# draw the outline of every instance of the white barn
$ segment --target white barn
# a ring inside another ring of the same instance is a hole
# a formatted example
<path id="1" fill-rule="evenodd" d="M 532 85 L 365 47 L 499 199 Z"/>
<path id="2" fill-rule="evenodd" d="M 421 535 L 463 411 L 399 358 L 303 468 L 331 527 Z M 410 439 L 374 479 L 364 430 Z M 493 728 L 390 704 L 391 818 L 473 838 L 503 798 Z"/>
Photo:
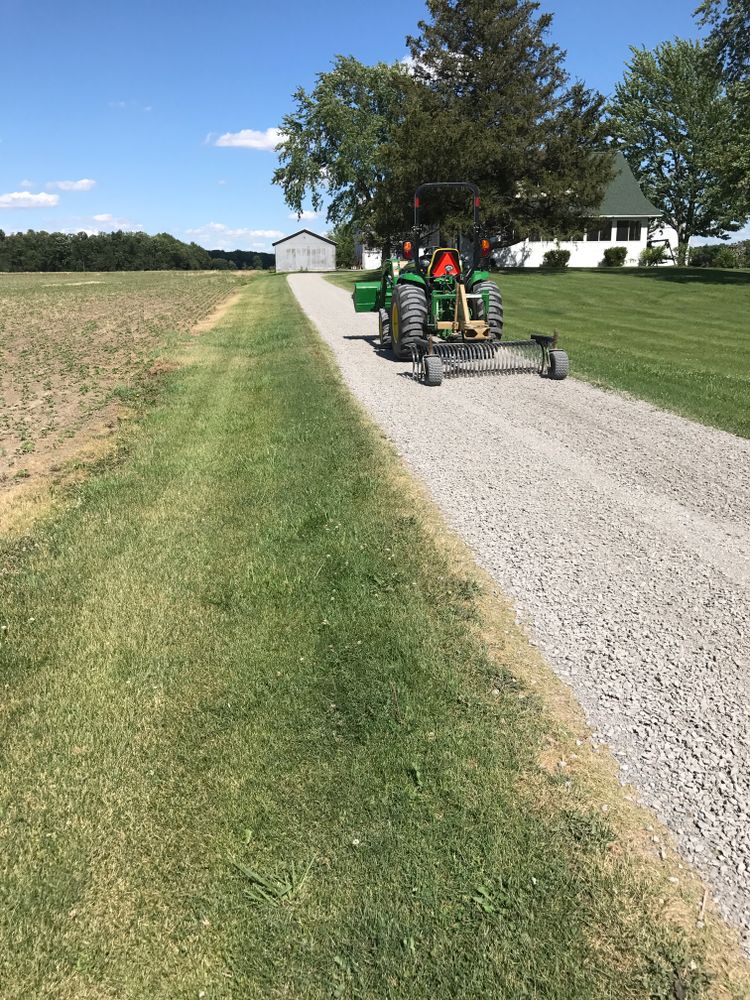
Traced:
<path id="1" fill-rule="evenodd" d="M 307 229 L 303 229 L 272 244 L 275 248 L 276 272 L 319 271 L 331 271 L 336 269 L 336 243 Z"/>

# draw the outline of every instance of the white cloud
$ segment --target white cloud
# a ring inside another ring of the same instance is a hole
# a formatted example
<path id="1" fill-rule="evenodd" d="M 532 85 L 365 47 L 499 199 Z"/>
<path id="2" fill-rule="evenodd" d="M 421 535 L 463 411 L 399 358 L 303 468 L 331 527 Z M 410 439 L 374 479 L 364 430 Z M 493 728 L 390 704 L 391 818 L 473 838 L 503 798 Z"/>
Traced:
<path id="1" fill-rule="evenodd" d="M 134 223 L 127 219 L 116 217 L 110 213 L 99 213 L 92 217 L 95 222 L 106 225 L 110 229 L 114 229 L 132 231 L 138 231 L 143 229 L 142 225 Z"/>
<path id="2" fill-rule="evenodd" d="M 77 227 L 71 227 L 61 228 L 60 232 L 71 235 L 74 235 L 82 232 L 89 236 L 96 236 L 100 234 L 101 230 L 94 228 L 88 228 L 84 226 Z"/>
<path id="3" fill-rule="evenodd" d="M 117 100 L 108 102 L 108 107 L 116 109 L 132 109 L 134 108 L 142 110 L 144 112 L 148 112 L 152 111 L 153 107 L 152 105 L 141 105 L 139 101 L 131 99 L 132 100 Z"/>
<path id="4" fill-rule="evenodd" d="M 84 178 L 79 180 L 67 180 L 51 181 L 46 184 L 47 190 L 56 189 L 64 191 L 89 191 L 96 185 L 96 181 L 89 178 Z"/>
<path id="5" fill-rule="evenodd" d="M 259 241 L 278 239 L 284 235 L 283 231 L 269 229 L 233 228 L 221 223 L 211 222 L 202 226 L 185 230 L 185 234 L 193 241 L 210 249 L 265 249 L 265 244 Z"/>
<path id="6" fill-rule="evenodd" d="M 29 189 L 37 186 L 36 183 L 28 179 L 23 179 L 20 183 L 20 187 L 25 189 Z"/>
<path id="7" fill-rule="evenodd" d="M 30 208 L 51 207 L 57 205 L 59 201 L 59 196 L 45 193 L 31 193 L 27 191 L 23 192 L 13 192 L 0 195 L 0 209 L 21 208 Z"/>
<path id="8" fill-rule="evenodd" d="M 271 127 L 263 131 L 244 129 L 234 133 L 228 132 L 219 136 L 213 144 L 218 147 L 229 147 L 244 148 L 271 151 L 282 141 L 283 134 L 279 128 Z M 209 139 L 213 135 L 209 133 Z"/>
<path id="9" fill-rule="evenodd" d="M 406 71 L 409 75 L 414 76 L 418 69 L 423 74 L 431 78 L 435 75 L 434 70 L 428 68 L 424 63 L 417 59 L 411 54 L 407 54 L 395 64 Z"/>
<path id="10" fill-rule="evenodd" d="M 319 217 L 319 213 L 311 210 L 304 210 L 298 215 L 297 213 L 293 212 L 289 214 L 288 218 L 294 220 L 313 220 Z"/>

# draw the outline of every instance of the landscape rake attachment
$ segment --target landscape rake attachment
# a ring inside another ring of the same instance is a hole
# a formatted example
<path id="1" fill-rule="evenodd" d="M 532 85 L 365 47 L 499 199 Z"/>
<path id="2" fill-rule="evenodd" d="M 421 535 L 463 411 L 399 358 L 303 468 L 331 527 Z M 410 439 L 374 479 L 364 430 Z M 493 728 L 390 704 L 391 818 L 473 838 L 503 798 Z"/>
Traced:
<path id="1" fill-rule="evenodd" d="M 445 378 L 464 375 L 533 373 L 558 381 L 568 377 L 568 355 L 556 347 L 556 336 L 532 334 L 529 340 L 503 340 L 503 305 L 500 290 L 480 264 L 490 255 L 490 240 L 481 234 L 479 219 L 480 198 L 478 188 L 470 182 L 424 183 L 414 194 L 414 238 L 404 241 L 401 257 L 393 257 L 386 263 L 381 280 L 356 282 L 353 298 L 356 312 L 378 312 L 380 345 L 391 349 L 397 360 L 411 360 L 413 377 L 428 386 L 439 386 Z M 420 213 L 422 193 L 429 188 L 469 189 L 473 203 L 472 259 L 467 260 L 457 248 L 435 246 L 420 252 Z"/>
<path id="2" fill-rule="evenodd" d="M 554 348 L 555 337 L 533 333 L 528 341 L 496 341 L 488 340 L 471 342 L 451 341 L 438 341 L 428 345 L 427 350 L 421 350 L 418 345 L 411 345 L 412 377 L 429 385 L 437 385 L 445 378 L 460 376 L 495 374 L 536 374 L 559 380 L 568 375 L 568 361 L 566 353 Z"/>

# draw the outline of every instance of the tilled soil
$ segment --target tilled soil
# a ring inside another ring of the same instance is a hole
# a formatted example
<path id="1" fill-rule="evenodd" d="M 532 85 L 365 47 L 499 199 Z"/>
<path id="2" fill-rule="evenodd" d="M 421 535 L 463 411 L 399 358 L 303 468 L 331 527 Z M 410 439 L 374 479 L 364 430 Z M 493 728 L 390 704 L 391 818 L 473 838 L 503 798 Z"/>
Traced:
<path id="1" fill-rule="evenodd" d="M 85 277 L 71 273 L 0 274 L 0 497 L 56 469 L 79 453 L 85 443 L 105 432 L 117 403 L 127 399 L 137 381 L 158 374 L 155 365 L 161 352 L 207 317 L 237 287 L 235 278 L 214 272 L 113 272 Z"/>
<path id="2" fill-rule="evenodd" d="M 299 301 L 335 354 L 346 382 L 424 483 L 450 524 L 470 544 L 479 562 L 515 600 L 520 619 L 527 622 L 553 668 L 574 690 L 599 740 L 607 743 L 620 763 L 622 775 L 676 834 L 682 850 L 714 888 L 721 911 L 739 925 L 747 948 L 750 944 L 750 441 L 702 426 L 638 401 L 571 379 L 559 384 L 532 376 L 460 378 L 429 389 L 410 379 L 411 368 L 376 350 L 377 320 L 374 314 L 355 315 L 349 294 L 316 275 L 294 275 L 288 280 Z"/>

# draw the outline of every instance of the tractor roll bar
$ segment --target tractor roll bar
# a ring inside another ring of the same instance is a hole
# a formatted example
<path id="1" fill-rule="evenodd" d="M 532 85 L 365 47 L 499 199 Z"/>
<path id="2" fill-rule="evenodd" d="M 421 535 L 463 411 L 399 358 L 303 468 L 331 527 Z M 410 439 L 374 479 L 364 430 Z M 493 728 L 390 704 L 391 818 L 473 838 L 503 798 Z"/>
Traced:
<path id="1" fill-rule="evenodd" d="M 429 182 L 421 185 L 416 189 L 414 197 L 414 242 L 416 249 L 414 260 L 417 271 L 421 274 L 423 270 L 419 256 L 419 232 L 421 201 L 421 193 L 429 189 L 442 188 L 462 188 L 471 191 L 473 207 L 473 228 L 477 237 L 480 231 L 480 197 L 479 188 L 473 182 Z M 477 267 L 480 259 L 477 239 L 475 237 L 473 259 L 471 268 L 468 277 L 472 274 Z"/>
<path id="2" fill-rule="evenodd" d="M 419 225 L 419 217 L 421 205 L 421 195 L 425 190 L 433 188 L 464 188 L 470 190 L 473 196 L 473 223 L 475 227 L 479 227 L 479 219 L 480 197 L 478 186 L 471 182 L 429 182 L 419 186 L 415 191 L 414 200 L 414 228 L 417 229 Z"/>

